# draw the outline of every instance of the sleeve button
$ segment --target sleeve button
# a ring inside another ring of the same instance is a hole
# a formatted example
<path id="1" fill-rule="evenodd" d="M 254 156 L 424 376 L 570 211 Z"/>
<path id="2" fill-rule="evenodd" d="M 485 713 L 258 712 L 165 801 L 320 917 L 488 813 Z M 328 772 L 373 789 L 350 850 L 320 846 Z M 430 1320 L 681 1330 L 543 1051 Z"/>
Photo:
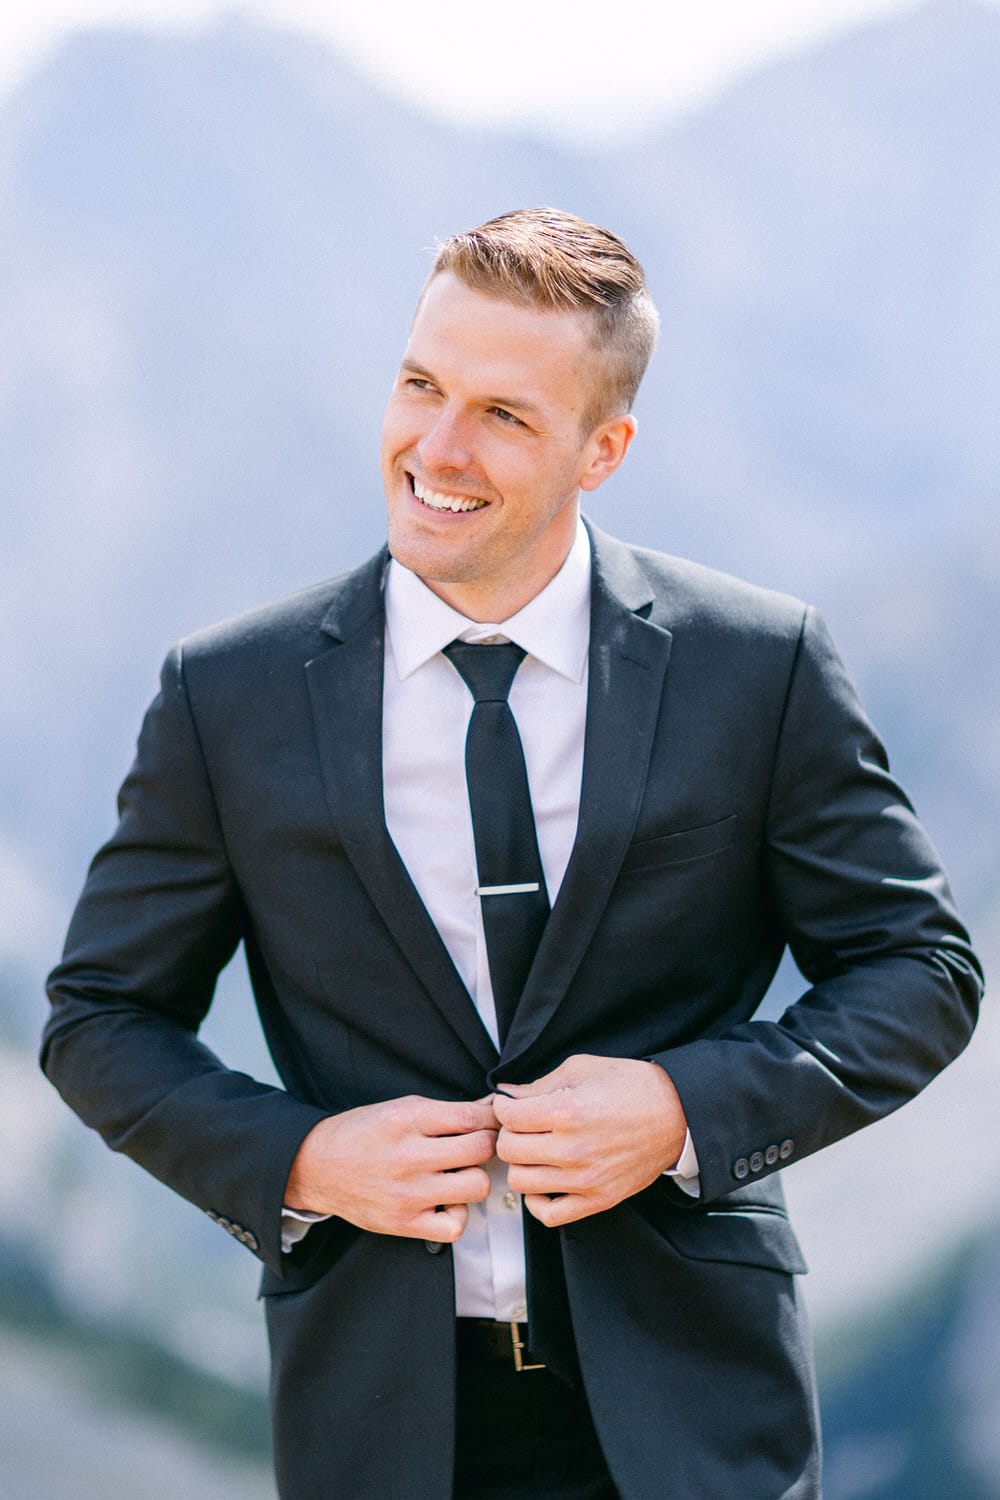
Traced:
<path id="1" fill-rule="evenodd" d="M 793 1154 L 796 1145 L 792 1139 L 785 1139 L 781 1144 L 779 1148 L 779 1156 L 782 1161 L 787 1161 Z"/>
<path id="2" fill-rule="evenodd" d="M 745 1157 L 740 1157 L 733 1165 L 732 1171 L 734 1176 L 739 1180 L 743 1180 L 749 1175 L 750 1169 L 750 1165 L 748 1161 Z"/>
<path id="3" fill-rule="evenodd" d="M 764 1155 L 765 1163 L 769 1166 L 774 1166 L 779 1160 L 779 1149 L 777 1145 L 772 1144 L 767 1147 Z"/>
<path id="4" fill-rule="evenodd" d="M 749 1159 L 749 1165 L 752 1172 L 757 1173 L 761 1171 L 765 1163 L 765 1159 L 763 1153 L 759 1150 L 752 1153 Z"/>

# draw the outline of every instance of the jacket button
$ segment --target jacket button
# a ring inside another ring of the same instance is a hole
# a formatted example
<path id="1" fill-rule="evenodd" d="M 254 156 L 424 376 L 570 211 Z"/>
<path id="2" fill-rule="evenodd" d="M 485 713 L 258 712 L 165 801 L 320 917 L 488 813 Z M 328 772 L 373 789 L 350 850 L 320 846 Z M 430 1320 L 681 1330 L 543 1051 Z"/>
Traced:
<path id="1" fill-rule="evenodd" d="M 749 1165 L 752 1172 L 757 1173 L 761 1171 L 765 1163 L 765 1159 L 763 1154 L 760 1150 L 753 1152 L 749 1159 Z"/>
<path id="2" fill-rule="evenodd" d="M 743 1180 L 749 1175 L 750 1169 L 750 1164 L 746 1158 L 740 1157 L 733 1165 L 732 1171 L 734 1176 L 739 1180 Z"/>
<path id="3" fill-rule="evenodd" d="M 779 1156 L 782 1161 L 788 1160 L 792 1155 L 796 1146 L 792 1139 L 785 1139 L 781 1144 L 779 1148 Z"/>
<path id="4" fill-rule="evenodd" d="M 773 1166 L 779 1161 L 779 1149 L 777 1145 L 772 1144 L 767 1147 L 764 1154 L 765 1162 L 768 1166 Z"/>
<path id="5" fill-rule="evenodd" d="M 444 1248 L 444 1243 L 427 1240 L 424 1243 L 425 1248 L 428 1253 L 434 1255 L 439 1254 Z"/>

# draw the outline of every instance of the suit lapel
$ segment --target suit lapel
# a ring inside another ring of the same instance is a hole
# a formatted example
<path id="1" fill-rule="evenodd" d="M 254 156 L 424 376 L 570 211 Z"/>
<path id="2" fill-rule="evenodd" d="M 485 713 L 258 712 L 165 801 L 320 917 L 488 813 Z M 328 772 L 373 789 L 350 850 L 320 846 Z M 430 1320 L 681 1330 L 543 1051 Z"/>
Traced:
<path id="1" fill-rule="evenodd" d="M 593 566 L 588 698 L 579 823 L 572 856 L 505 1044 L 498 1079 L 532 1046 L 565 995 L 599 922 L 632 835 L 644 792 L 672 638 L 669 632 L 646 620 L 654 593 L 630 549 L 590 527 L 593 550 Z"/>
<path id="2" fill-rule="evenodd" d="M 384 617 L 381 590 L 385 561 L 384 552 L 342 582 L 336 599 L 323 622 L 323 631 L 332 638 L 330 648 L 305 665 L 326 798 L 340 841 L 381 918 L 431 998 L 483 1070 L 496 1060 L 496 1051 L 386 829 L 382 785 L 382 683 L 384 652 Z"/>

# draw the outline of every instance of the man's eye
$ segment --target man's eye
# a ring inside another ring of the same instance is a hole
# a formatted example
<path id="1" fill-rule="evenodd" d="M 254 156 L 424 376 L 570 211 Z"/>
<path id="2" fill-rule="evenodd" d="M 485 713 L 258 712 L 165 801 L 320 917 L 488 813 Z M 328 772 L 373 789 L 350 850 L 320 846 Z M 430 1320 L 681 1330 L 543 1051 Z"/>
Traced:
<path id="1" fill-rule="evenodd" d="M 503 422 L 512 425 L 524 425 L 522 421 L 512 413 L 501 407 L 494 407 L 490 409 Z"/>
<path id="2" fill-rule="evenodd" d="M 408 377 L 405 383 L 408 388 L 420 390 L 431 390 L 434 388 L 431 382 L 427 379 L 416 377 Z"/>

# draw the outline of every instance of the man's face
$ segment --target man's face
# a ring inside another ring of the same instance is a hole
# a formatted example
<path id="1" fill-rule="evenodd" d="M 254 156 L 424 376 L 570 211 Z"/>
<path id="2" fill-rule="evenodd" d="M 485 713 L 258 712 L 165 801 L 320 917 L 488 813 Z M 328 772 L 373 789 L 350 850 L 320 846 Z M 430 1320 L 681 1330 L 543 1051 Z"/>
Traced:
<path id="1" fill-rule="evenodd" d="M 594 355 L 580 314 L 526 307 L 481 294 L 448 272 L 435 276 L 425 290 L 384 418 L 381 465 L 387 500 L 389 546 L 393 555 L 463 614 L 482 620 L 504 620 L 537 593 L 561 566 L 574 537 L 579 489 L 594 489 L 620 461 L 632 432 L 629 417 L 584 432 L 584 416 L 592 393 Z M 629 428 L 617 449 L 607 430 Z"/>

